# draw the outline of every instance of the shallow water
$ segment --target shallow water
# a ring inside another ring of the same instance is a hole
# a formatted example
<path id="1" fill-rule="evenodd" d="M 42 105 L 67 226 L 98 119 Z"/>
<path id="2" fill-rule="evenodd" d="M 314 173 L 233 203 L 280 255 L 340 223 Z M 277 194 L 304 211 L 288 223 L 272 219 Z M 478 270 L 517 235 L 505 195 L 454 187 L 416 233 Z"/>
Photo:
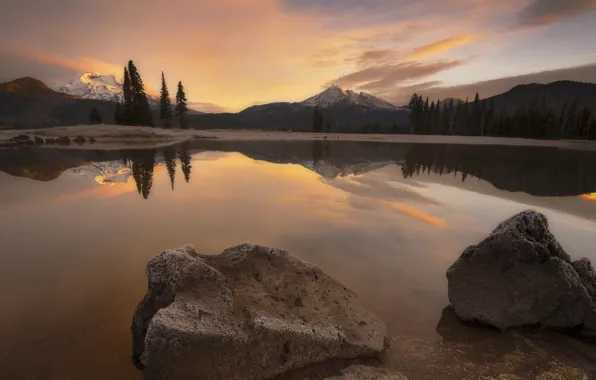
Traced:
<path id="1" fill-rule="evenodd" d="M 197 141 L 163 150 L 84 151 L 41 148 L 0 151 L 0 299 L 4 302 L 0 316 L 0 379 L 140 379 L 140 374 L 130 362 L 130 323 L 133 310 L 146 289 L 145 262 L 161 250 L 192 243 L 199 253 L 215 253 L 245 241 L 284 248 L 300 257 L 316 264 L 359 294 L 388 325 L 392 334 L 442 340 L 436 329 L 444 308 L 448 305 L 445 271 L 467 246 L 484 238 L 499 222 L 521 210 L 532 208 L 547 214 L 553 232 L 571 257 L 596 259 L 596 154 L 547 148 L 328 142 L 237 142 Z"/>

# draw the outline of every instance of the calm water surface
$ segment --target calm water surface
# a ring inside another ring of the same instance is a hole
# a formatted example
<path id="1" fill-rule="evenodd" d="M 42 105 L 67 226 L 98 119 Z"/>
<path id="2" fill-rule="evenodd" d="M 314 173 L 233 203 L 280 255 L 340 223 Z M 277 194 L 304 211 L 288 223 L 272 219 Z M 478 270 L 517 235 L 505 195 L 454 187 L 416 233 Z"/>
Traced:
<path id="1" fill-rule="evenodd" d="M 132 311 L 146 290 L 145 265 L 149 258 L 162 250 L 191 243 L 202 253 L 214 253 L 245 241 L 284 248 L 302 258 L 315 263 L 359 294 L 387 323 L 393 334 L 441 340 L 435 330 L 443 309 L 448 305 L 445 271 L 467 246 L 484 238 L 499 222 L 521 210 L 532 208 L 547 214 L 552 230 L 573 259 L 584 256 L 596 261 L 596 154 L 588 152 L 538 148 L 321 142 L 236 142 L 198 141 L 162 150 L 88 151 L 46 149 L 0 150 L 0 296 L 3 306 L 0 315 L 0 379 L 140 379 L 140 374 L 130 362 L 130 326 Z"/>

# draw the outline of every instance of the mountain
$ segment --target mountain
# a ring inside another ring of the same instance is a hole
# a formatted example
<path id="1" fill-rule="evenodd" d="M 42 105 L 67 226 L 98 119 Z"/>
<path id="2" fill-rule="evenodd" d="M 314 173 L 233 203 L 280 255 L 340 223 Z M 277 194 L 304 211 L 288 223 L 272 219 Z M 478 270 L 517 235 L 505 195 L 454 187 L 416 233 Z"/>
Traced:
<path id="1" fill-rule="evenodd" d="M 38 127 L 64 125 L 88 124 L 90 111 L 93 107 L 97 108 L 105 123 L 113 123 L 113 115 L 115 103 L 101 100 L 82 99 L 55 91 L 37 79 L 27 77 L 4 83 L 0 83 L 0 124 L 18 127 Z"/>
<path id="2" fill-rule="evenodd" d="M 122 101 L 122 83 L 117 80 L 114 75 L 104 75 L 92 72 L 78 74 L 71 80 L 66 83 L 55 83 L 50 86 L 54 91 L 86 99 L 90 99 L 112 101 Z"/>
<path id="3" fill-rule="evenodd" d="M 292 103 L 286 102 L 281 102 L 252 106 L 236 114 L 223 114 L 195 115 L 189 118 L 190 125 L 195 128 L 217 128 L 279 130 L 308 131 L 312 129 L 313 108 L 319 106 L 324 116 L 325 120 L 331 123 L 332 129 L 336 131 L 340 128 L 344 131 L 349 131 L 363 125 L 376 125 L 390 127 L 396 124 L 406 124 L 409 117 L 409 109 L 395 106 L 383 100 L 366 93 L 358 93 L 348 90 L 344 90 L 337 86 L 331 86 L 322 92 L 301 102 Z"/>
<path id="4" fill-rule="evenodd" d="M 404 110 L 386 101 L 363 92 L 357 93 L 350 90 L 344 90 L 334 84 L 322 92 L 300 103 L 300 104 L 311 107 L 319 106 L 321 108 L 329 108 L 337 106 L 341 106 L 344 107 L 352 105 L 375 109 Z"/>
<path id="5" fill-rule="evenodd" d="M 506 107 L 509 114 L 513 114 L 520 106 L 527 106 L 533 103 L 538 105 L 543 102 L 546 107 L 552 109 L 557 113 L 561 111 L 565 105 L 569 106 L 576 98 L 580 109 L 586 106 L 596 113 L 596 84 L 570 81 L 559 81 L 546 84 L 526 84 L 516 86 L 504 93 L 483 100 L 483 102 L 493 102 L 498 111 Z"/>
<path id="6" fill-rule="evenodd" d="M 118 101 L 122 102 L 123 90 L 122 88 L 123 84 L 112 75 L 105 75 L 93 72 L 78 73 L 76 76 L 66 83 L 55 83 L 50 86 L 54 91 L 85 99 L 101 100 L 114 102 Z M 159 107 L 159 99 L 147 93 L 150 106 L 155 108 Z"/>

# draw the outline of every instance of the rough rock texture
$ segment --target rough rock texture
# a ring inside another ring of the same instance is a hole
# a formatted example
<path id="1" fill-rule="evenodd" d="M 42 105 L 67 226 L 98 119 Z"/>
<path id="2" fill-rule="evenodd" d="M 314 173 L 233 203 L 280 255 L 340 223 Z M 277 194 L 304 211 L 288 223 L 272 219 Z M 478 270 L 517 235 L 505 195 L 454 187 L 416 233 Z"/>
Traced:
<path id="1" fill-rule="evenodd" d="M 464 320 L 473 320 L 496 327 L 502 330 L 517 326 L 539 324 L 544 327 L 566 329 L 581 327 L 591 329 L 596 327 L 593 297 L 596 287 L 596 275 L 588 260 L 583 259 L 573 263 L 548 229 L 548 223 L 545 216 L 534 211 L 525 211 L 503 222 L 481 243 L 467 248 L 447 272 L 449 299 L 457 315 Z"/>
<path id="2" fill-rule="evenodd" d="M 400 373 L 381 368 L 359 365 L 353 365 L 343 370 L 340 376 L 326 377 L 325 380 L 409 380 Z"/>
<path id="3" fill-rule="evenodd" d="M 148 291 L 136 310 L 132 322 L 133 356 L 144 368 L 145 379 L 243 379 L 247 380 L 271 378 L 290 370 L 330 360 L 373 356 L 383 351 L 387 332 L 384 323 L 365 307 L 355 294 L 323 273 L 320 268 L 299 259 L 282 250 L 247 244 L 228 249 L 217 256 L 197 255 L 191 245 L 161 253 L 150 260 L 147 266 Z"/>
<path id="4" fill-rule="evenodd" d="M 78 136 L 71 140 L 80 145 L 83 145 L 87 140 L 82 136 Z"/>

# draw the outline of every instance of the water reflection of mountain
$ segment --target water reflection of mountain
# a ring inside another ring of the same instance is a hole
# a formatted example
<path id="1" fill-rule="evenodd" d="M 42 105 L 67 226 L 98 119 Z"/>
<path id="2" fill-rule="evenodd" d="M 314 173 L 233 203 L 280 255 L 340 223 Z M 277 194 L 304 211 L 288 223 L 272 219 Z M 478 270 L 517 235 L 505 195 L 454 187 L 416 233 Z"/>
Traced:
<path id="1" fill-rule="evenodd" d="M 190 156 L 187 143 L 162 149 L 140 149 L 103 151 L 99 150 L 81 150 L 40 148 L 9 150 L 0 150 L 0 170 L 14 176 L 28 178 L 41 181 L 51 181 L 56 179 L 65 172 L 69 171 L 92 179 L 99 185 L 111 185 L 128 182 L 129 177 L 133 177 L 138 193 L 147 200 L 150 195 L 153 186 L 154 170 L 155 166 L 164 162 L 171 180 L 172 190 L 174 186 L 176 164 L 176 157 L 179 156 L 184 177 L 189 183 L 191 172 Z"/>
<path id="2" fill-rule="evenodd" d="M 404 178 L 415 177 L 421 173 L 429 172 L 441 175 L 459 173 L 458 179 L 468 181 L 471 176 L 482 179 L 503 190 L 527 193 L 538 196 L 570 196 L 596 192 L 596 174 L 593 169 L 596 159 L 596 152 L 524 147 L 411 144 L 376 143 L 366 142 L 308 141 L 281 142 L 275 141 L 232 141 L 198 140 L 166 148 L 143 150 L 105 151 L 38 148 L 11 150 L 0 150 L 0 170 L 12 175 L 44 181 L 57 179 L 66 170 L 94 162 L 119 161 L 131 169 L 139 193 L 147 199 L 152 191 L 154 167 L 164 162 L 174 191 L 178 164 L 187 183 L 191 180 L 191 155 L 206 151 L 238 152 L 254 159 L 277 163 L 289 163 L 302 165 L 329 180 L 339 176 L 363 174 L 387 165 L 400 164 Z"/>

